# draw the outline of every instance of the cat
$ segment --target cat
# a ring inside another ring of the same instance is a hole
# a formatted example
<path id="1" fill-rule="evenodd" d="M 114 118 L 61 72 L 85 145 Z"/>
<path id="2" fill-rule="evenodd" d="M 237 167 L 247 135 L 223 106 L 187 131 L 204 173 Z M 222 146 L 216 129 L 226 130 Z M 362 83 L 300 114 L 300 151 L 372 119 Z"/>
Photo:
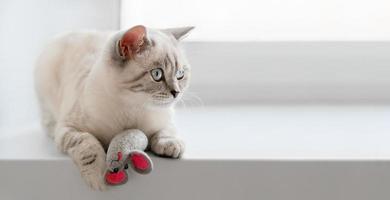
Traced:
<path id="1" fill-rule="evenodd" d="M 148 137 L 150 150 L 159 156 L 178 158 L 184 153 L 184 144 L 178 135 L 173 121 L 174 107 L 188 87 L 191 75 L 190 66 L 179 43 L 194 27 L 188 27 L 165 29 L 154 29 L 139 25 L 131 28 L 126 31 L 108 32 L 70 32 L 57 36 L 46 46 L 37 60 L 35 70 L 35 86 L 41 110 L 41 121 L 46 131 L 54 140 L 58 148 L 63 152 L 68 154 L 79 169 L 82 177 L 90 187 L 96 190 L 105 190 L 105 184 L 103 174 L 106 168 L 105 163 L 106 150 L 111 139 L 117 134 L 128 129 L 139 129 Z"/>

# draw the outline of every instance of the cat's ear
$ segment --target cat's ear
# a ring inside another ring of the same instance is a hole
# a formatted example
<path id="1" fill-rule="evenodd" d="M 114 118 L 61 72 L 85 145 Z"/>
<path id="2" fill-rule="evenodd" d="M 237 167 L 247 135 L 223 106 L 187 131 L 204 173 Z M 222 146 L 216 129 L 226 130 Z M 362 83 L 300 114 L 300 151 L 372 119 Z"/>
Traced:
<path id="1" fill-rule="evenodd" d="M 117 52 L 122 59 L 129 59 L 135 56 L 136 54 L 141 53 L 141 51 L 145 49 L 145 47 L 147 44 L 146 32 L 146 28 L 142 25 L 138 25 L 133 27 L 126 31 L 118 42 L 117 45 Z"/>
<path id="2" fill-rule="evenodd" d="M 187 27 L 171 28 L 167 29 L 163 29 L 163 31 L 174 36 L 175 39 L 179 41 L 185 38 L 195 27 L 191 26 L 189 26 Z"/>

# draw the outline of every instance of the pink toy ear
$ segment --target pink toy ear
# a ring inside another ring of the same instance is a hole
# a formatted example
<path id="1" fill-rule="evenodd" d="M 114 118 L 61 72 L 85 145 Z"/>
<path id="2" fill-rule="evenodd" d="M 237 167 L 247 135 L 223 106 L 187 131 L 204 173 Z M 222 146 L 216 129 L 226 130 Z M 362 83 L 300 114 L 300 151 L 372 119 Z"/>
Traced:
<path id="1" fill-rule="evenodd" d="M 143 174 L 147 174 L 151 172 L 153 167 L 153 164 L 151 160 L 147 154 L 142 151 L 135 150 L 131 152 L 129 156 L 129 161 L 133 169 L 137 172 Z"/>
<path id="2" fill-rule="evenodd" d="M 128 178 L 126 171 L 122 170 L 118 172 L 115 172 L 107 171 L 105 175 L 105 179 L 107 184 L 112 185 L 119 185 L 123 184 L 127 182 Z"/>

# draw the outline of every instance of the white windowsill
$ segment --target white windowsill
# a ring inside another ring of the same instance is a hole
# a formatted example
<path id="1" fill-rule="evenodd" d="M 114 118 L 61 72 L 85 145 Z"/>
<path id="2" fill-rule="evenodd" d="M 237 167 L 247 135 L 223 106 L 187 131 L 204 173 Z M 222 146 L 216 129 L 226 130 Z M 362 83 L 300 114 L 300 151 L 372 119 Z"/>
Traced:
<path id="1" fill-rule="evenodd" d="M 298 105 L 264 106 L 228 106 L 179 109 L 177 115 L 177 121 L 179 129 L 187 144 L 187 151 L 183 159 L 245 159 L 276 160 L 281 159 L 328 160 L 390 160 L 390 133 L 390 106 L 306 106 Z M 0 152 L 0 159 L 33 160 L 67 159 L 67 157 L 59 153 L 54 144 L 36 125 L 34 129 L 25 130 L 29 133 L 12 133 L 0 140 L 0 146 L 5 150 Z"/>
<path id="2" fill-rule="evenodd" d="M 152 156 L 156 169 L 149 175 L 143 176 L 130 172 L 129 182 L 125 185 L 112 188 L 103 193 L 91 191 L 82 180 L 75 166 L 68 157 L 58 152 L 53 142 L 37 129 L 24 129 L 29 133 L 11 134 L 0 139 L 0 176 L 5 182 L 0 183 L 0 191 L 3 199 L 25 199 L 26 197 L 38 199 L 90 199 L 99 200 L 116 198 L 149 199 L 184 199 L 188 200 L 203 199 L 266 199 L 333 200 L 350 199 L 358 200 L 375 199 L 387 199 L 390 182 L 390 148 L 388 144 L 390 128 L 388 121 L 390 114 L 390 106 L 264 106 L 231 106 L 192 108 L 185 110 L 179 110 L 177 118 L 180 131 L 186 140 L 188 148 L 184 158 L 179 161 Z"/>

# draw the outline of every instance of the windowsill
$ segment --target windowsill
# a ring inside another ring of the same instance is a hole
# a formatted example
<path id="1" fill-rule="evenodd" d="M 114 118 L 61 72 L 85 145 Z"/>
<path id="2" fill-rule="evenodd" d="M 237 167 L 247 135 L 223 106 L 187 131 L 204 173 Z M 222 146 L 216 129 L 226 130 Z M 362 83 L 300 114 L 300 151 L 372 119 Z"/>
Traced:
<path id="1" fill-rule="evenodd" d="M 390 128 L 389 118 L 390 114 L 390 106 L 304 106 L 300 105 L 266 106 L 257 106 L 221 106 L 179 109 L 177 115 L 179 129 L 187 144 L 187 150 L 183 159 L 189 160 L 198 159 L 214 159 L 281 160 L 297 159 L 322 160 L 390 160 L 390 146 L 388 145 Z M 29 131 L 26 127 L 24 133 L 20 132 L 10 133 L 0 140 L 0 145 L 5 151 L 0 151 L 0 159 L 25 160 L 35 160 L 68 159 L 65 155 L 58 152 L 53 142 L 36 126 Z"/>
<path id="2" fill-rule="evenodd" d="M 388 143 L 390 137 L 389 106 L 267 106 L 229 106 L 194 108 L 178 111 L 178 120 L 179 128 L 187 143 L 187 151 L 184 158 L 180 161 L 152 156 L 155 170 L 149 175 L 145 176 L 129 171 L 129 182 L 122 186 L 114 187 L 103 193 L 91 191 L 81 178 L 77 169 L 68 157 L 58 152 L 53 142 L 37 128 L 30 130 L 26 127 L 24 133 L 17 133 L 0 138 L 0 163 L 2 180 L 6 180 L 0 186 L 3 199 L 24 199 L 28 198 L 65 200 L 70 199 L 100 200 L 113 199 L 167 199 L 171 200 L 182 199 L 190 200 L 203 199 L 298 199 L 303 200 L 352 199 L 356 200 L 377 199 L 387 199 L 390 182 L 390 147 Z"/>

